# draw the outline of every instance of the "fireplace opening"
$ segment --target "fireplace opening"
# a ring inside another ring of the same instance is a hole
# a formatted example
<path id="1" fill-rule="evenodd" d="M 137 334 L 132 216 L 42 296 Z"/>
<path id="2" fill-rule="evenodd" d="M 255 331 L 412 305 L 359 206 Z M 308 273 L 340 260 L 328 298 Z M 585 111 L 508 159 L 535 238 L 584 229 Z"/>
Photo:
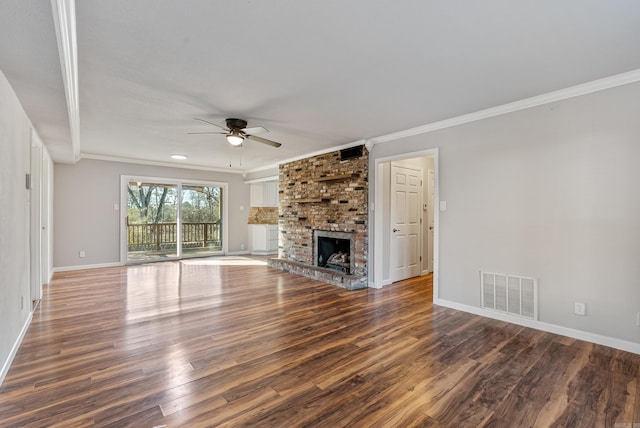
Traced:
<path id="1" fill-rule="evenodd" d="M 331 269 L 347 274 L 351 274 L 352 268 L 351 258 L 353 242 L 349 233 L 322 231 L 319 230 L 314 232 L 315 244 L 314 265 Z"/>

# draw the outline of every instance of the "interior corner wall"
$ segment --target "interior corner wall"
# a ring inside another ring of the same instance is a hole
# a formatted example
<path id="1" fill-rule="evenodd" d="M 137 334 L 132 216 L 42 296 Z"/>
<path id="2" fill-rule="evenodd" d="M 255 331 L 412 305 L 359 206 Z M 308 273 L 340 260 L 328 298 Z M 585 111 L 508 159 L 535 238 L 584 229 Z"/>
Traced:
<path id="1" fill-rule="evenodd" d="M 447 202 L 447 210 L 439 212 L 439 299 L 480 308 L 479 270 L 537 277 L 539 289 L 539 321 L 585 332 L 640 343 L 640 328 L 636 325 L 640 304 L 640 202 L 638 159 L 640 155 L 640 83 L 634 83 L 533 108 L 376 145 L 371 152 L 370 166 L 378 159 L 435 148 L 439 149 L 439 200 Z M 587 316 L 573 315 L 574 301 L 586 302 Z M 370 184 L 375 187 L 377 179 L 371 176 Z M 380 249 L 375 239 L 372 246 Z"/>
<path id="2" fill-rule="evenodd" d="M 25 183 L 25 176 L 30 170 L 31 124 L 18 99 L 3 73 L 0 71 L 0 191 L 3 199 L 0 209 L 0 367 L 0 383 L 6 373 L 14 348 L 18 343 L 23 330 L 28 324 L 30 312 L 29 262 L 30 222 L 29 195 Z"/>
<path id="3" fill-rule="evenodd" d="M 249 206 L 249 185 L 244 184 L 242 174 L 187 169 L 88 159 L 83 159 L 75 164 L 55 164 L 54 243 L 54 269 L 80 268 L 86 266 L 118 264 L 120 260 L 120 209 L 114 209 L 114 204 L 120 204 L 120 175 L 126 175 L 218 182 L 228 183 L 228 248 L 230 253 L 240 252 L 248 248 L 247 221 Z M 86 257 L 79 258 L 79 250 L 85 251 Z"/>
<path id="4" fill-rule="evenodd" d="M 377 208 L 377 215 L 381 215 L 384 232 L 380 238 L 382 245 L 377 247 L 380 251 L 384 251 L 383 258 L 389 262 L 383 264 L 381 273 L 384 285 L 391 283 L 391 262 L 390 264 L 391 257 L 390 253 L 391 243 L 390 233 L 391 225 L 391 211 L 390 203 L 389 203 Z M 382 201 L 390 201 L 391 197 L 391 162 L 386 162 L 380 165 L 379 173 L 382 175 Z M 369 187 L 375 186 L 374 182 L 370 177 Z M 369 223 L 371 229 L 373 223 L 370 218 Z M 374 234 L 370 232 L 370 237 Z M 374 270 L 370 268 L 370 273 Z M 373 197 L 369 200 L 375 200 Z"/>

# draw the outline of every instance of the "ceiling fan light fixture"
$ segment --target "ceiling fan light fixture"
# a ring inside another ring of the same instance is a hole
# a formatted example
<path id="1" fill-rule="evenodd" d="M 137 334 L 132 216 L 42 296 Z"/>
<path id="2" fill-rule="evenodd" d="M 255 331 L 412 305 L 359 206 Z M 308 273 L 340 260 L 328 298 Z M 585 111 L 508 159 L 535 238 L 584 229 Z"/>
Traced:
<path id="1" fill-rule="evenodd" d="M 238 146 L 242 144 L 244 140 L 244 137 L 239 130 L 235 129 L 233 129 L 227 134 L 226 138 L 229 143 L 234 146 Z"/>

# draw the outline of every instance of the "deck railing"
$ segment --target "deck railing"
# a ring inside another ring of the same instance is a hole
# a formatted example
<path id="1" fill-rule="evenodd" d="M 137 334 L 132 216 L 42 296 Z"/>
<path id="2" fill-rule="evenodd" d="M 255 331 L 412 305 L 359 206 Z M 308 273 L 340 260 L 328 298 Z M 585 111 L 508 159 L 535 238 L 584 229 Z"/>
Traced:
<path id="1" fill-rule="evenodd" d="M 128 224 L 127 227 L 129 251 L 134 251 L 163 250 L 176 248 L 177 242 L 177 223 L 157 223 L 155 224 Z M 216 222 L 202 223 L 182 223 L 182 248 L 206 248 L 210 246 L 221 246 L 221 231 L 220 224 Z"/>

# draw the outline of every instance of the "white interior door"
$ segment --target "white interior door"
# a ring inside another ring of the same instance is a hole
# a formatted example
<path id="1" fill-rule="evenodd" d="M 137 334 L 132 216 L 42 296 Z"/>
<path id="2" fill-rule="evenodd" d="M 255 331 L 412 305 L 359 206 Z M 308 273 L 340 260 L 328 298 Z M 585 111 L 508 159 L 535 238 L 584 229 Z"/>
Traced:
<path id="1" fill-rule="evenodd" d="M 391 261 L 391 278 L 392 282 L 420 275 L 421 271 L 420 254 L 422 211 L 422 170 L 391 164 Z"/>

